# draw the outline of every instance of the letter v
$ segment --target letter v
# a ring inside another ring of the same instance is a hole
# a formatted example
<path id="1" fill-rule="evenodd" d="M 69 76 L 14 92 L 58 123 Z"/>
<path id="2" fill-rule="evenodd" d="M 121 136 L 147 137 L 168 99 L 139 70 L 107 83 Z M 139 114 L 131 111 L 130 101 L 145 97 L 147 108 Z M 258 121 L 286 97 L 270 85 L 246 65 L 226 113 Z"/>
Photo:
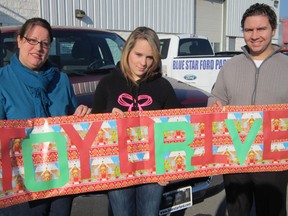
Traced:
<path id="1" fill-rule="evenodd" d="M 254 121 L 252 126 L 248 134 L 243 143 L 241 141 L 235 125 L 233 120 L 231 119 L 227 119 L 226 118 L 225 123 L 229 131 L 230 136 L 234 145 L 236 151 L 236 155 L 240 163 L 240 165 L 243 165 L 250 149 L 262 124 L 262 119 L 257 119 Z"/>

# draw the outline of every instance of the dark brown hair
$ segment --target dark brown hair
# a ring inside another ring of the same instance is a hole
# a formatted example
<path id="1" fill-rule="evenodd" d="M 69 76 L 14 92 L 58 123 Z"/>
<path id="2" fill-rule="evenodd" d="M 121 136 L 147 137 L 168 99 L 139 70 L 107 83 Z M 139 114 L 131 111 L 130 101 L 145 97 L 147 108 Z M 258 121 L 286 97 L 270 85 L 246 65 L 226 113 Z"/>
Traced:
<path id="1" fill-rule="evenodd" d="M 244 24 L 247 17 L 261 15 L 268 17 L 269 22 L 272 28 L 272 30 L 275 30 L 277 27 L 277 17 L 275 12 L 269 5 L 257 3 L 252 5 L 245 11 L 245 12 L 242 17 L 241 24 L 242 31 L 244 28 Z"/>
<path id="2" fill-rule="evenodd" d="M 52 29 L 50 24 L 49 23 L 49 22 L 44 19 L 37 17 L 29 19 L 22 25 L 22 26 L 20 30 L 19 31 L 19 35 L 22 40 L 23 38 L 26 34 L 28 32 L 35 26 L 40 26 L 46 29 L 47 29 L 49 36 L 50 40 L 50 44 L 53 40 Z"/>

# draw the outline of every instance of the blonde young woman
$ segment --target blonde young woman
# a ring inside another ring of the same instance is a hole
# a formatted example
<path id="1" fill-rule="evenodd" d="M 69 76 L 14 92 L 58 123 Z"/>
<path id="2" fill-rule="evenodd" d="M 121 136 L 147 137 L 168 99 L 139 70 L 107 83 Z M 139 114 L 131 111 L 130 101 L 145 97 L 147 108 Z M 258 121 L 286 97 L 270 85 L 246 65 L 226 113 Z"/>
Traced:
<path id="1" fill-rule="evenodd" d="M 161 61 L 159 40 L 157 35 L 154 30 L 146 27 L 138 27 L 129 36 L 122 52 L 121 60 L 115 71 L 101 80 L 96 89 L 91 113 L 117 112 L 121 113 L 129 111 L 156 110 L 182 107 L 181 106 L 171 85 L 166 79 L 162 77 L 161 68 Z M 155 183 L 139 185 L 108 191 L 108 195 L 114 216 L 142 216 L 148 216 L 158 215 L 163 189 L 162 185 Z"/>

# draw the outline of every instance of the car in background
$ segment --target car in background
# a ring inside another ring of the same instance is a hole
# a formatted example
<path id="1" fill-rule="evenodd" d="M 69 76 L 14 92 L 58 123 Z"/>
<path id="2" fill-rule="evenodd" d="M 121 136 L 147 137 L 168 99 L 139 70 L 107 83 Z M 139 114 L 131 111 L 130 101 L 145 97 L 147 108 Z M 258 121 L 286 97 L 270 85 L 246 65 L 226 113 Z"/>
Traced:
<path id="1" fill-rule="evenodd" d="M 244 52 L 242 51 L 218 51 L 220 52 L 215 52 L 215 56 L 223 56 L 232 57 L 236 55 L 242 54 Z"/>
<path id="2" fill-rule="evenodd" d="M 114 32 L 95 29 L 93 28 L 56 26 L 52 26 L 53 32 L 53 41 L 50 48 L 48 60 L 56 67 L 67 74 L 73 86 L 74 92 L 80 104 L 84 104 L 91 107 L 92 103 L 92 98 L 97 85 L 100 79 L 105 75 L 111 72 L 119 61 L 121 57 L 121 52 L 125 42 L 124 39 Z M 167 190 L 174 190 L 180 187 L 192 186 L 193 202 L 197 202 L 203 200 L 213 192 L 223 190 L 222 176 L 204 177 L 177 181 L 173 182 L 166 187 Z M 210 94 L 197 88 L 168 77 L 164 77 L 169 80 L 173 87 L 179 100 L 184 106 L 189 108 L 198 107 L 203 107 L 207 106 L 207 101 Z M 13 53 L 17 51 L 16 36 L 20 26 L 8 26 L 6 27 L 0 27 L 0 67 L 4 66 L 8 64 Z M 83 204 L 79 205 L 73 204 L 78 208 L 74 208 L 74 212 L 78 210 L 81 212 L 88 210 L 85 215 L 93 215 L 90 207 L 91 199 L 100 199 L 99 203 L 104 200 L 100 192 L 81 196 L 77 200 Z"/>
<path id="3" fill-rule="evenodd" d="M 282 52 L 284 54 L 288 56 L 288 49 L 284 49 L 279 51 Z"/>
<path id="4" fill-rule="evenodd" d="M 215 56 L 229 56 L 234 57 L 232 56 L 238 55 L 243 53 L 243 51 L 219 51 L 221 52 L 217 52 L 216 51 Z M 281 52 L 286 55 L 288 55 L 288 50 L 286 49 L 280 49 L 280 53 Z"/>
<path id="5" fill-rule="evenodd" d="M 67 74 L 73 86 L 74 91 L 80 104 L 84 104 L 91 107 L 92 103 L 92 97 L 99 80 L 105 75 L 109 73 L 113 70 L 120 59 L 121 55 L 121 50 L 125 43 L 124 39 L 114 32 L 81 27 L 52 26 L 53 34 L 53 41 L 50 48 L 48 60 L 56 67 Z M 189 89 L 186 85 L 168 78 L 171 81 L 177 96 L 181 103 L 187 107 L 201 107 L 207 105 L 207 93 L 194 88 Z M 12 26 L 5 27 L 0 27 L 0 67 L 8 64 L 12 55 L 17 49 L 16 36 L 17 32 L 20 27 Z"/>
<path id="6" fill-rule="evenodd" d="M 55 26 L 53 29 L 53 41 L 50 48 L 48 60 L 56 67 L 67 74 L 73 86 L 74 91 L 80 104 L 84 104 L 91 107 L 92 99 L 96 86 L 101 78 L 112 71 L 117 63 L 120 59 L 122 47 L 126 41 L 114 32 L 104 31 L 89 28 L 65 27 Z M 13 53 L 17 50 L 16 35 L 19 27 L 11 27 L 1 27 L 0 42 L 0 66 L 8 64 Z"/>

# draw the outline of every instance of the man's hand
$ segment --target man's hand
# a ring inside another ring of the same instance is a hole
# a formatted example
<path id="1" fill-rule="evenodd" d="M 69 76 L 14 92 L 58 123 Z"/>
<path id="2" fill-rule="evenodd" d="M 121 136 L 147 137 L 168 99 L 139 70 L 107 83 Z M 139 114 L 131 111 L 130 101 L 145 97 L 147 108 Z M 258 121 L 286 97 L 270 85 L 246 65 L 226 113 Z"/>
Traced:
<path id="1" fill-rule="evenodd" d="M 218 100 L 215 101 L 208 106 L 211 107 L 218 107 L 222 109 L 223 109 L 223 107 L 222 103 Z"/>

